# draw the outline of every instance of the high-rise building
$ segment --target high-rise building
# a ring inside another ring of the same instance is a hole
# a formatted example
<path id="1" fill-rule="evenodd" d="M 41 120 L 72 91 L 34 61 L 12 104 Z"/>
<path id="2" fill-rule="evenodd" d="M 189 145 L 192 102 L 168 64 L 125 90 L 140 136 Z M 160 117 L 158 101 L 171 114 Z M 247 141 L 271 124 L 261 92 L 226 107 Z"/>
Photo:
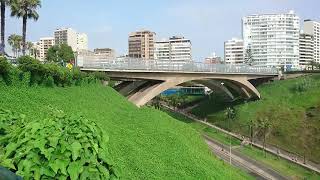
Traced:
<path id="1" fill-rule="evenodd" d="M 226 65 L 227 64 L 239 64 L 244 63 L 245 52 L 244 49 L 244 43 L 242 39 L 232 38 L 232 39 L 225 42 L 224 45 L 224 51 L 225 57 L 224 57 Z"/>
<path id="2" fill-rule="evenodd" d="M 155 47 L 154 54 L 155 60 L 163 62 L 168 61 L 166 62 L 182 63 L 191 62 L 192 60 L 192 45 L 190 40 L 183 37 L 178 36 L 174 36 L 170 38 L 168 39 L 170 40 L 164 40 L 158 41 L 155 43 Z"/>
<path id="3" fill-rule="evenodd" d="M 49 48 L 55 45 L 55 38 L 51 37 L 43 37 L 45 38 L 40 38 L 40 41 L 34 44 L 34 46 L 37 52 L 36 53 L 37 58 L 41 61 L 45 61 L 47 54 Z"/>
<path id="4" fill-rule="evenodd" d="M 314 60 L 319 63 L 320 63 L 320 22 L 318 22 L 310 20 L 305 20 L 303 24 L 303 30 L 305 34 L 308 34 L 313 36 L 314 46 Z"/>
<path id="5" fill-rule="evenodd" d="M 74 30 L 71 28 L 60 28 L 62 29 L 57 29 L 54 33 L 55 41 L 56 45 L 62 44 L 66 44 L 70 46 L 71 47 L 73 51 L 87 50 L 88 48 L 88 38 L 86 34 L 84 33 L 78 33 Z"/>
<path id="6" fill-rule="evenodd" d="M 154 59 L 154 45 L 155 33 L 147 30 L 143 30 L 141 31 L 133 32 L 129 34 L 128 43 L 129 47 L 129 51 L 128 53 L 129 57 L 147 59 Z"/>
<path id="7" fill-rule="evenodd" d="M 300 33 L 299 46 L 299 64 L 302 69 L 307 69 L 310 65 L 313 60 L 314 62 L 314 43 L 313 36 L 309 34 L 302 33 L 301 35 Z"/>
<path id="8" fill-rule="evenodd" d="M 77 33 L 77 50 L 88 50 L 88 38 L 87 34 L 83 33 Z"/>
<path id="9" fill-rule="evenodd" d="M 263 66 L 267 66 L 271 67 L 274 66 L 278 67 L 284 65 L 286 69 L 289 68 L 299 68 L 299 44 L 300 24 L 300 20 L 298 16 L 292 11 L 288 13 L 280 14 L 260 14 L 247 16 L 242 19 L 242 25 L 243 37 L 245 49 L 251 49 L 252 56 L 252 60 L 254 65 Z"/>
<path id="10" fill-rule="evenodd" d="M 180 36 L 174 36 L 169 39 L 170 47 L 170 60 L 173 62 L 177 62 L 181 63 L 190 62 L 192 61 L 192 55 L 191 48 L 192 50 L 192 45 L 190 40 Z"/>
<path id="11" fill-rule="evenodd" d="M 78 46 L 77 45 L 77 32 L 74 30 L 70 28 L 64 28 L 60 29 L 57 29 L 54 33 L 55 41 L 56 45 L 62 44 L 66 44 L 70 46 L 73 50 L 74 51 L 76 51 Z"/>

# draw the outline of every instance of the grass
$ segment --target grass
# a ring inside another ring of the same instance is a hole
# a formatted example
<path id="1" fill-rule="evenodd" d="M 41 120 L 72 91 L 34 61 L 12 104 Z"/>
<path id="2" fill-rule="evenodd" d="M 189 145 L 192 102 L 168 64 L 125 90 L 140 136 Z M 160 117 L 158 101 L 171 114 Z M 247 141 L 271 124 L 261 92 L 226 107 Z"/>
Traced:
<path id="1" fill-rule="evenodd" d="M 233 179 L 251 179 L 250 176 L 226 164 L 214 157 L 203 140 L 198 132 L 184 123 L 177 121 L 165 113 L 149 108 L 138 108 L 119 95 L 118 93 L 109 87 L 104 87 L 100 85 L 91 85 L 60 88 L 31 87 L 7 86 L 0 82 L 0 108 L 2 108 L 24 114 L 29 117 L 40 121 L 45 118 L 52 107 L 62 110 L 68 114 L 79 114 L 90 120 L 94 121 L 110 136 L 109 147 L 109 151 L 115 162 L 115 165 L 121 170 L 123 179 Z"/>
<path id="2" fill-rule="evenodd" d="M 231 126 L 231 130 L 234 132 L 249 136 L 249 126 L 259 118 L 262 117 L 267 117 L 270 121 L 272 125 L 267 141 L 270 144 L 275 145 L 280 148 L 301 156 L 304 154 L 305 143 L 309 148 L 307 150 L 306 157 L 311 160 L 320 163 L 320 105 L 320 75 L 309 75 L 309 76 L 264 84 L 258 87 L 258 91 L 260 92 L 262 99 L 258 101 L 253 101 L 246 103 L 242 101 L 237 101 L 233 103 L 226 103 L 216 98 L 208 99 L 206 100 L 199 106 L 192 110 L 192 113 L 201 117 L 207 117 L 207 120 L 212 123 L 223 128 L 228 129 L 228 125 L 224 114 L 224 110 L 226 107 L 233 106 L 236 111 L 236 119 Z M 297 88 L 303 85 L 301 92 Z M 256 138 L 261 139 L 258 135 Z M 304 138 L 304 133 L 307 138 Z"/>
<path id="3" fill-rule="evenodd" d="M 275 170 L 283 175 L 292 179 L 311 179 L 313 180 L 320 179 L 320 175 L 306 169 L 300 166 L 283 159 L 278 159 L 274 154 L 267 153 L 267 157 L 264 157 L 264 152 L 260 149 L 254 147 L 248 146 L 244 146 L 237 149 L 243 154 L 257 161 L 261 162 Z M 210 137 L 225 145 L 229 145 L 229 136 L 219 131 L 209 127 L 208 126 L 192 120 L 182 115 L 168 111 L 165 111 L 171 116 L 180 121 L 187 123 L 201 133 Z M 232 137 L 232 146 L 239 146 L 241 143 L 241 141 L 237 139 Z"/>

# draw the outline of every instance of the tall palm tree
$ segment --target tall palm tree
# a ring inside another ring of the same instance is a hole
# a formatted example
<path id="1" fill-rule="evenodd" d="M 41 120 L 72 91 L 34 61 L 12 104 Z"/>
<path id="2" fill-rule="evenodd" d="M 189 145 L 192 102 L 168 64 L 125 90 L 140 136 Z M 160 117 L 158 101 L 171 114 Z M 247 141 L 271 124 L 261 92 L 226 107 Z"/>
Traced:
<path id="1" fill-rule="evenodd" d="M 32 42 L 27 42 L 26 45 L 27 43 L 26 48 L 28 50 L 28 54 L 31 55 L 31 52 L 34 45 Z"/>
<path id="2" fill-rule="evenodd" d="M 0 12 L 1 10 L 0 14 L 1 20 L 0 19 L 1 23 L 1 30 L 0 34 L 1 38 L 0 51 L 1 54 L 4 54 L 5 44 L 5 14 L 6 6 L 8 2 L 8 0 L 0 0 Z"/>
<path id="3" fill-rule="evenodd" d="M 39 15 L 37 12 L 37 8 L 40 7 L 41 7 L 41 1 L 39 0 L 12 0 L 11 7 L 11 16 L 15 16 L 19 18 L 22 18 L 23 23 L 22 30 L 22 54 L 25 55 L 26 49 L 27 44 L 26 43 L 27 20 L 30 19 L 37 21 L 39 17 Z"/>
<path id="4" fill-rule="evenodd" d="M 8 42 L 9 44 L 12 48 L 12 50 L 14 54 L 14 56 L 18 56 L 19 51 L 20 53 L 22 41 L 22 36 L 14 34 L 10 35 L 8 38 Z"/>

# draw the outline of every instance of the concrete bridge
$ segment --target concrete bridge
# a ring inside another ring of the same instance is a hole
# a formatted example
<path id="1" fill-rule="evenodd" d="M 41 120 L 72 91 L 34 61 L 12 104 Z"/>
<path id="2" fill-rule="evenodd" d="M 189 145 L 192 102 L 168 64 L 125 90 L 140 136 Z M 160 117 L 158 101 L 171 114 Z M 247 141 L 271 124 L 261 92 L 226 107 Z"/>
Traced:
<path id="1" fill-rule="evenodd" d="M 270 79 L 278 76 L 278 72 L 275 68 L 257 67 L 242 65 L 235 66 L 229 65 L 218 65 L 198 63 L 191 62 L 182 64 L 174 63 L 160 62 L 152 60 L 129 59 L 126 58 L 120 59 L 103 62 L 92 62 L 83 64 L 82 71 L 95 71 L 106 72 L 112 80 L 123 81 L 114 88 L 123 95 L 128 98 L 128 100 L 140 107 L 144 105 L 162 92 L 166 90 L 187 82 L 192 82 L 203 85 L 214 91 L 224 92 L 230 99 L 234 99 L 236 95 L 237 95 L 247 98 L 261 98 L 260 94 L 251 82 L 260 79 Z"/>

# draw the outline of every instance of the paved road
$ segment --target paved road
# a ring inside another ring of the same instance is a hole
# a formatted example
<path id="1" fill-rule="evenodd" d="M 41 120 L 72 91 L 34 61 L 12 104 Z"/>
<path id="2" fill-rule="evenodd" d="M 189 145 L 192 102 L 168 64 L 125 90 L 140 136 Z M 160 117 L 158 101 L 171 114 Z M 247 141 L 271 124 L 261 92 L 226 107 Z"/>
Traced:
<path id="1" fill-rule="evenodd" d="M 289 179 L 283 176 L 279 173 L 269 168 L 264 165 L 245 156 L 238 152 L 236 149 L 232 148 L 231 159 L 232 165 L 237 167 L 246 171 L 257 179 L 262 180 L 266 179 L 275 180 L 273 179 L 280 180 L 284 180 Z M 215 154 L 226 162 L 228 163 L 230 162 L 230 158 L 229 147 L 226 146 L 206 136 L 204 136 L 206 142 L 214 154 Z"/>

